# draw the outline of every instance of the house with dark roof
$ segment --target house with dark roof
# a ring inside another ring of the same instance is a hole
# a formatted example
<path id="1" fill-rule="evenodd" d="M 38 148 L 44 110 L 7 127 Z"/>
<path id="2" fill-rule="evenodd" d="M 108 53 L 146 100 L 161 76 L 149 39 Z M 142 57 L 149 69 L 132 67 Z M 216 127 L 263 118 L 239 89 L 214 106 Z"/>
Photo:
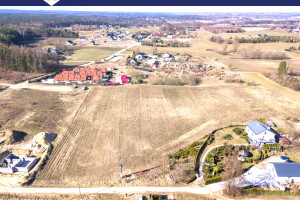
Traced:
<path id="1" fill-rule="evenodd" d="M 76 44 L 74 43 L 70 40 L 69 40 L 65 42 L 65 45 L 70 46 L 74 46 Z"/>
<path id="2" fill-rule="evenodd" d="M 281 162 L 270 162 L 269 164 L 268 162 L 267 168 L 270 173 L 275 179 L 278 183 L 286 185 L 287 184 L 289 184 L 293 182 L 296 183 L 300 183 L 300 163 L 293 163 L 287 162 L 289 163 Z"/>
<path id="3" fill-rule="evenodd" d="M 86 41 L 88 39 L 84 36 L 80 36 L 79 39 L 81 41 Z"/>
<path id="4" fill-rule="evenodd" d="M 246 125 L 246 132 L 248 136 L 248 139 L 250 143 L 258 146 L 262 146 L 264 144 L 269 144 L 276 143 L 277 136 L 275 131 L 274 131 L 269 127 L 262 123 L 256 120 L 251 122 Z"/>

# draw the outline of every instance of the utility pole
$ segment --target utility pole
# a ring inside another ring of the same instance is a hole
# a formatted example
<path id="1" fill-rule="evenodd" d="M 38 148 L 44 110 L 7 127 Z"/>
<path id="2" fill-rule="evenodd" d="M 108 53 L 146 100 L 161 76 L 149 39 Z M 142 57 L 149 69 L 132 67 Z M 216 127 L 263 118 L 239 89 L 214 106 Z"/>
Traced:
<path id="1" fill-rule="evenodd" d="M 120 158 L 120 178 L 122 181 L 123 178 L 122 169 L 121 156 Z"/>
<path id="2" fill-rule="evenodd" d="M 79 191 L 81 200 L 82 200 L 81 190 L 80 189 L 80 184 L 78 180 Z"/>

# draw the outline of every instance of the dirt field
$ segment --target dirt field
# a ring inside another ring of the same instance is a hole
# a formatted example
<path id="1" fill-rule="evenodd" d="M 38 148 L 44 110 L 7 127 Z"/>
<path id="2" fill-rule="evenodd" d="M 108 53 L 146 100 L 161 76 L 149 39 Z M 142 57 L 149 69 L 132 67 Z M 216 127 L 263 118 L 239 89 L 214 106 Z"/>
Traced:
<path id="1" fill-rule="evenodd" d="M 295 101 L 294 97 L 283 97 L 276 91 L 267 91 L 263 85 L 247 87 L 233 84 L 224 86 L 186 87 L 160 86 L 146 86 L 94 87 L 90 89 L 89 93 L 78 111 L 71 124 L 69 124 L 65 134 L 58 143 L 45 168 L 34 183 L 34 186 L 75 186 L 79 179 L 84 187 L 93 186 L 122 185 L 119 181 L 119 157 L 122 156 L 123 170 L 124 174 L 127 178 L 123 185 L 151 185 L 167 185 L 164 174 L 166 154 L 175 151 L 179 148 L 202 137 L 215 128 L 232 124 L 244 124 L 258 117 L 274 117 L 279 118 L 289 111 L 294 115 L 299 115 L 299 102 L 293 106 L 286 105 Z M 255 92 L 259 90 L 260 96 Z"/>
<path id="2" fill-rule="evenodd" d="M 0 124 L 2 129 L 12 129 L 22 131 L 28 134 L 25 138 L 25 140 L 30 140 L 33 136 L 39 132 L 43 131 L 56 132 L 57 130 L 57 122 L 66 115 L 64 103 L 59 99 L 59 95 L 55 93 L 33 90 L 25 89 L 27 90 L 14 90 L 0 95 L 0 114 L 1 112 Z"/>

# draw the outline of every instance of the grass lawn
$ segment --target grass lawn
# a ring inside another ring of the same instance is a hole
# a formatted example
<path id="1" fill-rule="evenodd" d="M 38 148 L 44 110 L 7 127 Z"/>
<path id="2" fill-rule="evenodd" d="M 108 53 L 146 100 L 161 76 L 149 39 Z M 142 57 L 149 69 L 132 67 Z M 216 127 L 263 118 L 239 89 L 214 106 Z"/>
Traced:
<path id="1" fill-rule="evenodd" d="M 122 49 L 117 48 L 109 48 L 85 47 L 87 48 L 82 48 L 74 50 L 74 53 L 70 56 L 63 62 L 68 63 L 69 63 L 72 61 L 93 61 L 104 58 Z M 76 64 L 78 64 L 77 62 Z"/>

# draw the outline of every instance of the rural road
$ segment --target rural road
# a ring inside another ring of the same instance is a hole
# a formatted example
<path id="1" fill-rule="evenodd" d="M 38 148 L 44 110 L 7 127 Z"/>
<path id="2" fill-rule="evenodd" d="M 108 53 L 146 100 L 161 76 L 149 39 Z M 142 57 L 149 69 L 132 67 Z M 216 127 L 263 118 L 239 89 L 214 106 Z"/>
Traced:
<path id="1" fill-rule="evenodd" d="M 175 193 L 180 192 L 197 194 L 202 195 L 208 194 L 212 194 L 221 190 L 225 187 L 223 182 L 218 183 L 214 183 L 204 187 L 109 187 L 87 188 L 80 188 L 80 192 L 83 194 L 97 194 L 102 193 L 102 194 L 125 193 L 144 193 L 148 192 L 159 193 Z M 79 194 L 79 188 L 45 188 L 11 187 L 0 187 L 0 193 L 21 194 Z"/>
<path id="2" fill-rule="evenodd" d="M 20 89 L 24 88 L 40 90 L 46 91 L 59 92 L 69 92 L 73 90 L 73 87 L 71 86 L 63 86 L 47 85 L 43 84 L 42 86 L 41 84 L 27 83 L 26 81 L 21 83 L 15 84 L 10 84 L 0 83 L 0 85 L 10 86 L 8 88 L 0 92 L 0 94 L 6 92 L 10 90 L 16 89 Z"/>

